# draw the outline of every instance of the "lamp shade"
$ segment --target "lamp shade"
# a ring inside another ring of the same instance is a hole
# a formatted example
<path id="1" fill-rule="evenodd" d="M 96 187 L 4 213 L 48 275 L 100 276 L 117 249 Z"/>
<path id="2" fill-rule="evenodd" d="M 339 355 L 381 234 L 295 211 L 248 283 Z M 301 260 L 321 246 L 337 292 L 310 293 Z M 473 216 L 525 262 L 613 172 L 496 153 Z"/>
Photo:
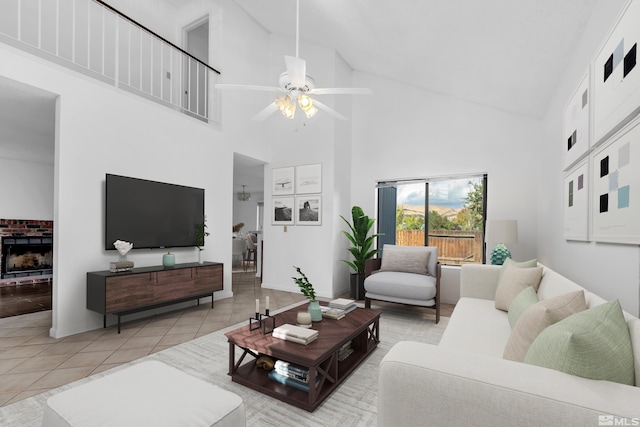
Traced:
<path id="1" fill-rule="evenodd" d="M 518 226 L 516 220 L 488 220 L 486 224 L 485 241 L 496 243 L 514 243 L 518 242 Z"/>

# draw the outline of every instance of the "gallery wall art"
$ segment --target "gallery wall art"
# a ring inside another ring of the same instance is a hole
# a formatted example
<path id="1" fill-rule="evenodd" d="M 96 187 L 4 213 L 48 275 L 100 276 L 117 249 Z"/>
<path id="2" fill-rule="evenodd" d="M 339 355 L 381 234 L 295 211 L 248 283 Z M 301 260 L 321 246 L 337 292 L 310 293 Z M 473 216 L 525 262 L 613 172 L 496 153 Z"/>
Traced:
<path id="1" fill-rule="evenodd" d="M 322 164 L 310 164 L 272 169 L 272 225 L 322 225 Z"/>
<path id="2" fill-rule="evenodd" d="M 590 146 L 589 122 L 590 108 L 591 103 L 590 99 L 589 83 L 590 85 L 589 71 L 587 71 L 566 107 L 563 114 L 563 136 L 564 138 L 562 142 L 564 155 L 564 167 L 566 171 L 582 157 L 586 155 Z"/>
<path id="3" fill-rule="evenodd" d="M 588 220 L 589 208 L 589 163 L 587 157 L 581 161 L 564 176 L 564 235 L 565 239 L 569 240 L 588 241 L 589 222 Z"/>
<path id="4" fill-rule="evenodd" d="M 637 66 L 638 44 L 640 40 L 640 1 L 629 1 L 594 60 L 592 65 L 593 83 L 593 146 L 601 143 L 635 116 L 640 110 L 640 66 Z"/>
<path id="5" fill-rule="evenodd" d="M 591 207 L 590 211 L 592 219 L 591 234 L 592 240 L 602 242 L 640 244 L 640 118 L 637 118 L 615 135 L 593 151 L 590 157 L 590 165 L 592 176 Z"/>

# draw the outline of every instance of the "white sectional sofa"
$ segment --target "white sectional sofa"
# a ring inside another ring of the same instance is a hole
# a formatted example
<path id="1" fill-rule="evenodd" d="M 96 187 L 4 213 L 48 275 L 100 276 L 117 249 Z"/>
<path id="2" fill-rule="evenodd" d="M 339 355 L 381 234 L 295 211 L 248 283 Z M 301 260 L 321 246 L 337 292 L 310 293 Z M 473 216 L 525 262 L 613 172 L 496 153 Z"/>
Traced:
<path id="1" fill-rule="evenodd" d="M 378 426 L 516 426 L 567 426 L 640 425 L 640 324 L 640 320 L 625 312 L 624 316 L 629 330 L 635 370 L 635 387 L 610 381 L 589 379 L 556 370 L 504 359 L 503 354 L 511 333 L 507 312 L 496 309 L 494 299 L 502 267 L 487 265 L 464 265 L 461 271 L 461 298 L 455 308 L 439 345 L 410 342 L 401 342 L 395 345 L 384 358 L 380 366 L 378 397 Z M 536 295 L 541 301 L 584 288 L 543 266 L 543 274 Z M 586 306 L 590 308 L 603 304 L 604 300 L 591 292 L 585 291 Z"/>

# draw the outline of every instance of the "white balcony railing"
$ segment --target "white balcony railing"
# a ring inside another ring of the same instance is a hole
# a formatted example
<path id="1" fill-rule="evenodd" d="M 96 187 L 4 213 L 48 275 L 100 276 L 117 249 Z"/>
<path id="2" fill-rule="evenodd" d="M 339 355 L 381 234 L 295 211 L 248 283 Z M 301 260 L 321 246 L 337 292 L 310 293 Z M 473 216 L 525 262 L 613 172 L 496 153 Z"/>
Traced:
<path id="1" fill-rule="evenodd" d="M 99 0 L 2 0 L 0 4 L 0 41 L 17 47 L 66 66 L 175 109 L 207 122 L 219 123 L 219 103 L 213 90 L 219 72 L 150 30 Z"/>

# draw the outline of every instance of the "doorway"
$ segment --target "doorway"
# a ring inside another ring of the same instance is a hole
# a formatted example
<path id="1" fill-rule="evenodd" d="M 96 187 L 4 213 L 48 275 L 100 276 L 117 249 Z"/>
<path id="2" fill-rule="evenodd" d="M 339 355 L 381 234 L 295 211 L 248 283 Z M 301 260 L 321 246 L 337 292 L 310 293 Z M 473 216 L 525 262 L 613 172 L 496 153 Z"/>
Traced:
<path id="1" fill-rule="evenodd" d="M 208 106 L 208 88 L 209 84 L 208 79 L 209 74 L 207 68 L 192 58 L 185 58 L 183 74 L 183 82 L 184 94 L 183 105 L 185 109 L 199 119 L 206 121 L 209 115 Z M 209 64 L 209 20 L 208 16 L 198 20 L 184 28 L 184 41 L 185 51 L 201 62 Z"/>

